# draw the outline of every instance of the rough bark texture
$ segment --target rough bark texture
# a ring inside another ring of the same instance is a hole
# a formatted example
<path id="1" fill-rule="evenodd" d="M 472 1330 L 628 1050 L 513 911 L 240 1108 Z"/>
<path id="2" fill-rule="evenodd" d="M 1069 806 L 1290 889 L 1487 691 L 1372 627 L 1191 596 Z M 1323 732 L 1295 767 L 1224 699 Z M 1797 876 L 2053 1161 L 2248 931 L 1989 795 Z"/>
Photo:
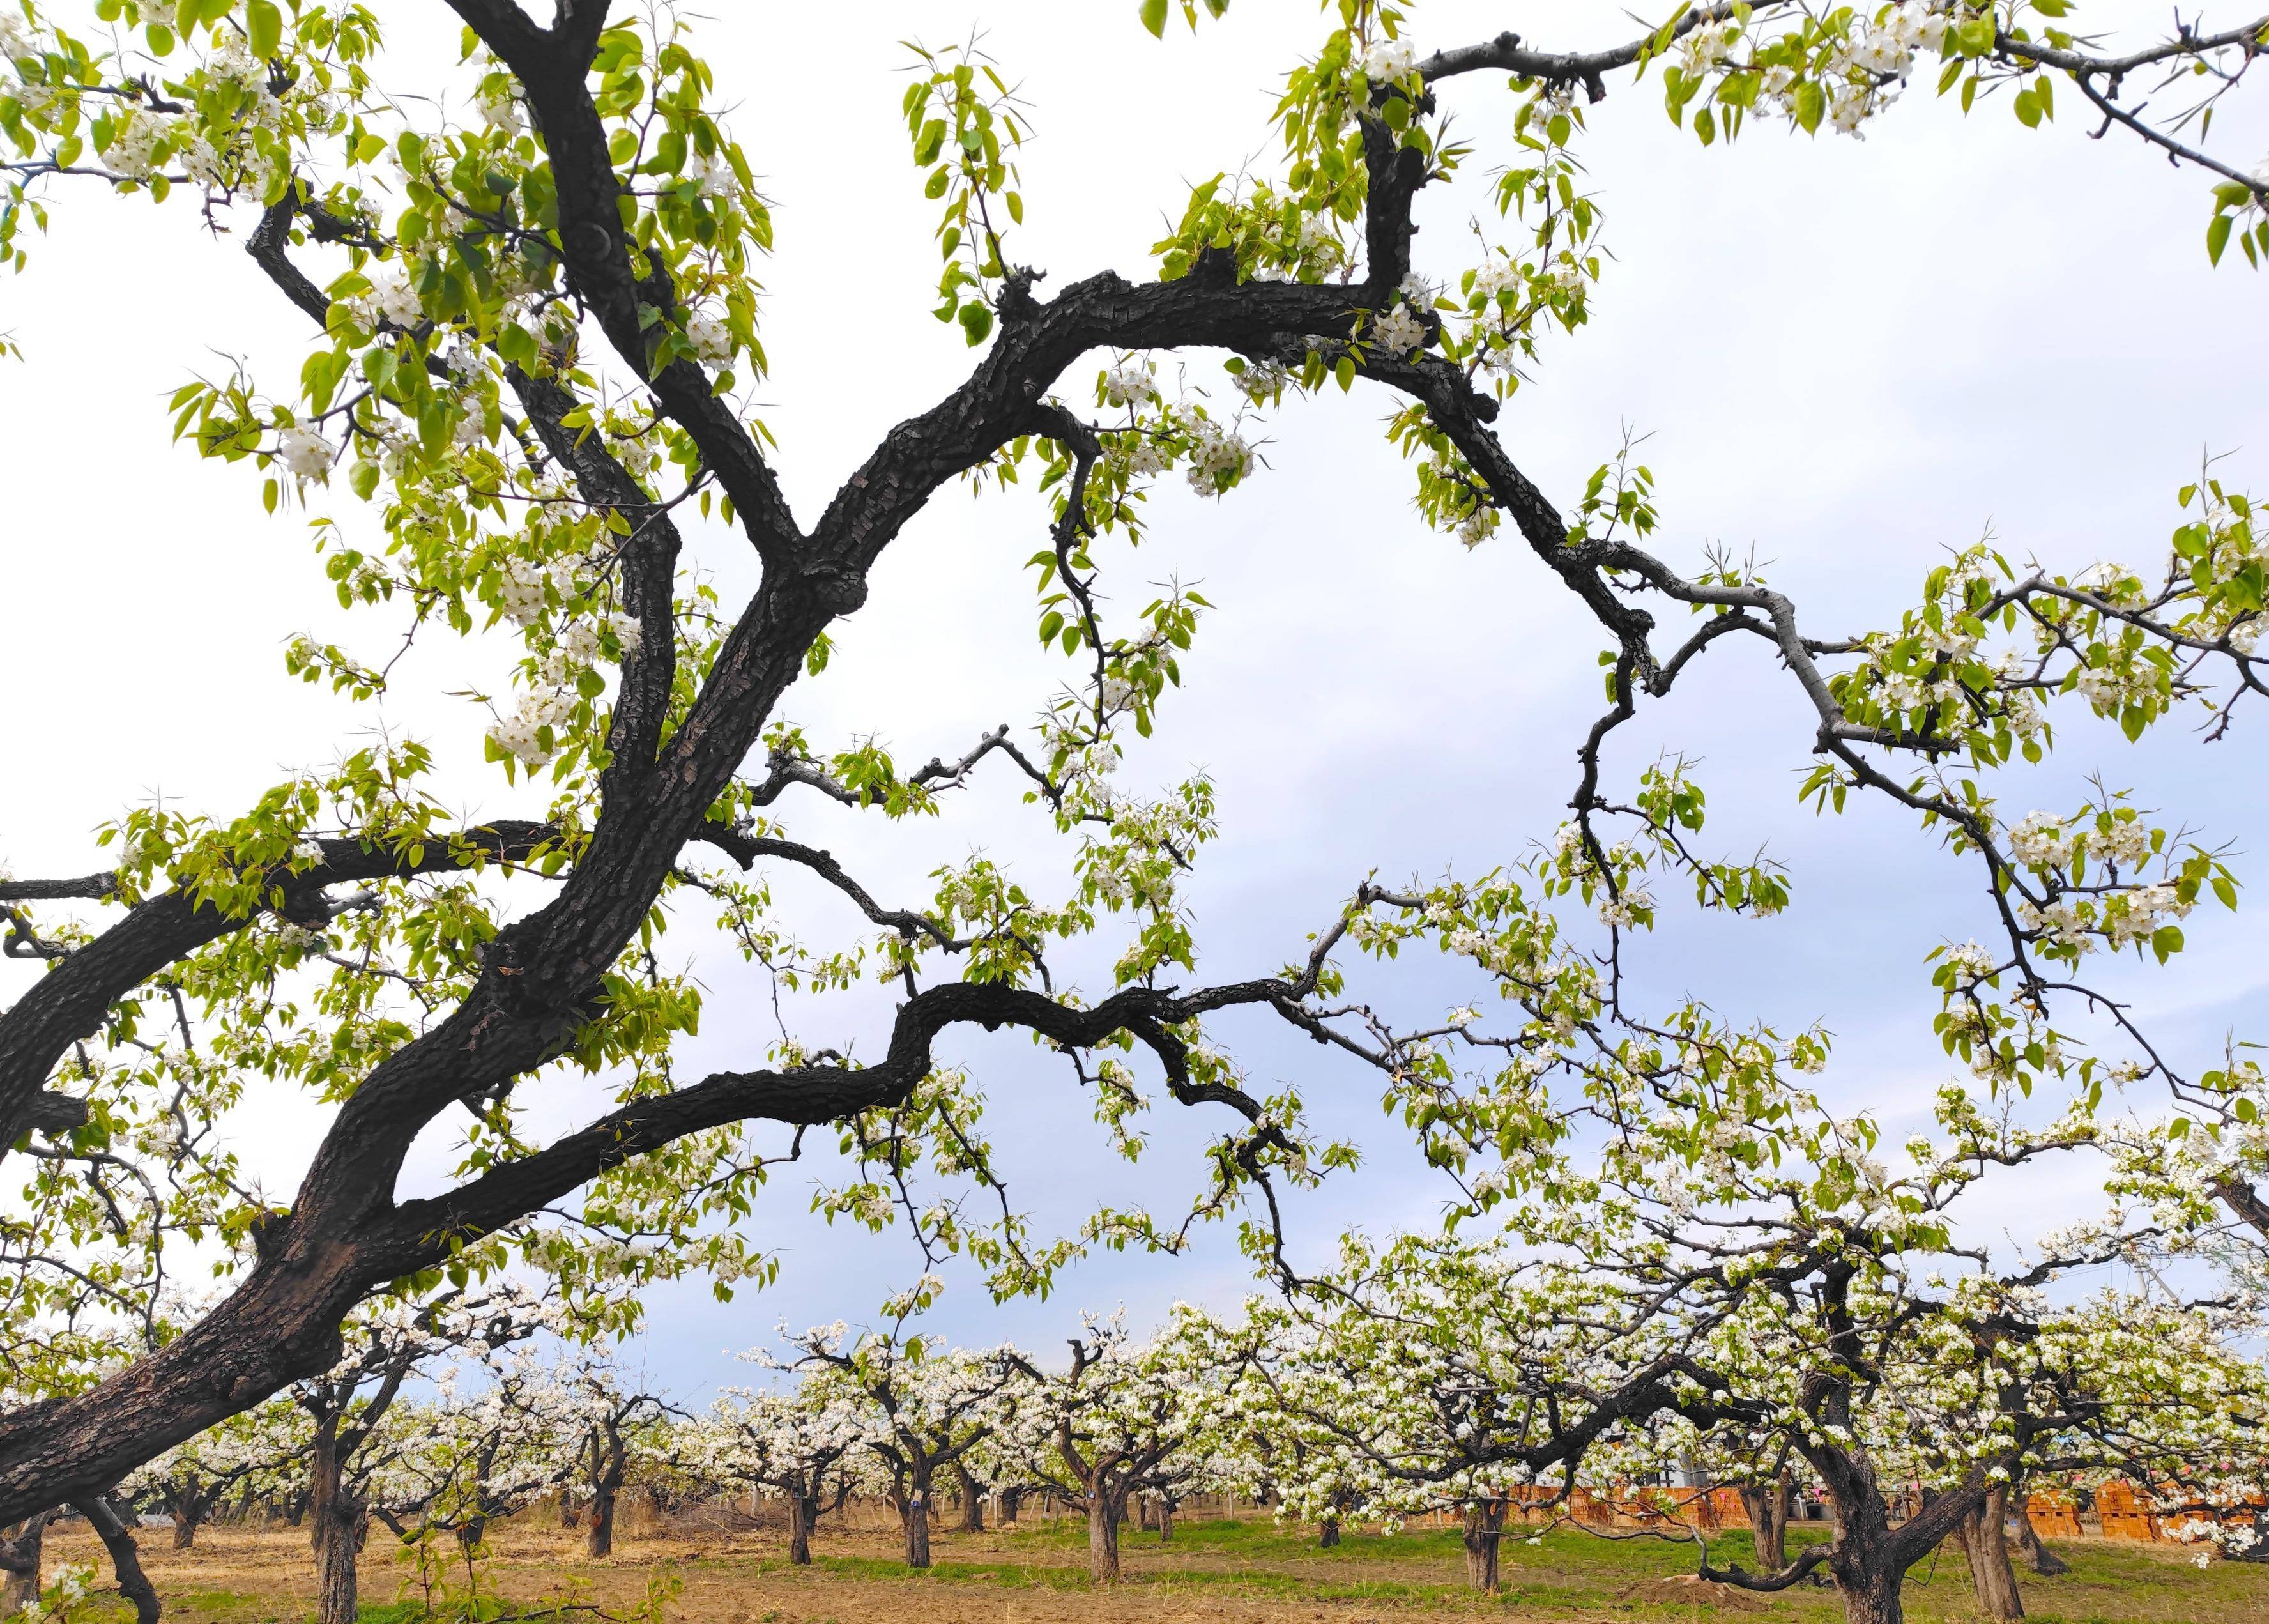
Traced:
<path id="1" fill-rule="evenodd" d="M 595 1487 L 587 1532 L 587 1555 L 591 1560 L 601 1560 L 610 1556 L 618 1490 L 614 1484 L 603 1482 Z"/>
<path id="2" fill-rule="evenodd" d="M 2007 1485 L 1999 1482 L 1987 1490 L 1979 1507 L 1962 1520 L 1955 1534 L 1967 1561 L 1979 1610 L 1987 1617 L 2012 1620 L 2024 1616 L 2024 1609 L 2009 1556 L 2006 1531 Z"/>
<path id="3" fill-rule="evenodd" d="M 1327 1516 L 1322 1521 L 1320 1527 L 1319 1545 L 1324 1548 L 1336 1547 L 1341 1542 L 1341 1532 L 1340 1518 L 1335 1514 Z"/>
<path id="4" fill-rule="evenodd" d="M 1500 1545 L 1507 1503 L 1500 1499 L 1468 1502 L 1464 1510 L 1463 1541 L 1469 1586 L 1491 1593 L 1498 1588 Z"/>
<path id="5" fill-rule="evenodd" d="M 927 1466 L 918 1469 L 911 1485 L 903 1510 L 905 1561 L 909 1569 L 926 1569 L 932 1564 L 929 1518 L 932 1484 Z"/>
<path id="6" fill-rule="evenodd" d="M 812 1560 L 810 1543 L 817 1512 L 817 1496 L 792 1489 L 787 1497 L 789 1511 L 789 1558 L 792 1565 L 809 1565 Z"/>
<path id="7" fill-rule="evenodd" d="M 1017 1524 L 1023 1490 L 1009 1486 L 998 1491 L 997 1515 L 999 1522 L 1005 1526 L 1012 1526 Z"/>
<path id="8" fill-rule="evenodd" d="M 1087 1496 L 1090 1580 L 1098 1583 L 1115 1583 L 1120 1576 L 1119 1553 L 1119 1525 L 1124 1515 L 1124 1489 L 1115 1491 L 1099 1481 L 1090 1485 Z"/>
<path id="9" fill-rule="evenodd" d="M 310 1458 L 309 1531 L 316 1572 L 316 1624 L 357 1624 L 358 1598 L 356 1562 L 366 1534 L 368 1508 L 344 1482 L 338 1439 L 334 1426 L 320 1425 Z"/>
<path id="10" fill-rule="evenodd" d="M 982 1533 L 985 1528 L 982 1490 L 965 1462 L 957 1457 L 952 1467 L 957 1485 L 960 1532 L 966 1533 Z"/>
<path id="11" fill-rule="evenodd" d="M 0 1537 L 0 1613 L 12 1616 L 34 1603 L 39 1593 L 43 1551 L 44 1531 L 52 1513 L 42 1511 L 6 1530 Z"/>
<path id="12" fill-rule="evenodd" d="M 1791 1476 L 1784 1472 L 1776 1481 L 1767 1484 L 1744 1483 L 1739 1492 L 1750 1524 L 1753 1542 L 1761 1573 L 1770 1575 L 1786 1567 L 1786 1533 L 1793 1493 Z"/>

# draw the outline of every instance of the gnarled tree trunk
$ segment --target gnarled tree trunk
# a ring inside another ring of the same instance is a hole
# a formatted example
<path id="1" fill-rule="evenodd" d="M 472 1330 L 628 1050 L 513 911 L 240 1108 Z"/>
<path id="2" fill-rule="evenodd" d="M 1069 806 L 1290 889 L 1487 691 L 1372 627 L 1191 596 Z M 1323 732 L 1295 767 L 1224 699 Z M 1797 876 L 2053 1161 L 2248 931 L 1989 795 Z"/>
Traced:
<path id="1" fill-rule="evenodd" d="M 88 1497 L 74 1505 L 86 1518 L 105 1546 L 121 1593 L 134 1606 L 137 1624 L 159 1624 L 162 1608 L 160 1598 L 139 1562 L 138 1547 L 131 1532 L 133 1517 L 130 1509 L 121 1506 L 112 1496 Z"/>
<path id="2" fill-rule="evenodd" d="M 169 1491 L 165 1497 L 166 1507 L 173 1520 L 173 1546 L 176 1550 L 194 1547 L 196 1534 L 211 1509 L 211 1495 L 193 1480 L 187 1486 Z"/>
<path id="3" fill-rule="evenodd" d="M 595 1487 L 587 1531 L 587 1556 L 591 1560 L 600 1560 L 610 1556 L 619 1484 L 603 1482 Z"/>
<path id="4" fill-rule="evenodd" d="M 45 1528 L 53 1513 L 42 1512 L 0 1533 L 0 1574 L 4 1574 L 4 1581 L 0 1581 L 0 1613 L 11 1616 L 33 1604 L 39 1596 Z"/>
<path id="5" fill-rule="evenodd" d="M 809 1565 L 812 1560 L 810 1544 L 818 1512 L 818 1495 L 795 1487 L 788 1492 L 789 1538 L 789 1560 L 793 1565 Z"/>
<path id="6" fill-rule="evenodd" d="M 1786 1531 L 1792 1503 L 1793 1485 L 1789 1473 L 1784 1472 L 1770 1484 L 1743 1483 L 1738 1490 L 1749 1521 L 1755 1554 L 1762 1573 L 1776 1573 L 1786 1565 Z"/>
<path id="7" fill-rule="evenodd" d="M 1100 1476 L 1090 1483 L 1086 1497 L 1090 1546 L 1090 1579 L 1098 1583 L 1114 1583 L 1120 1577 L 1118 1532 L 1125 1510 L 1125 1488 L 1112 1487 Z"/>
<path id="8" fill-rule="evenodd" d="M 310 1461 L 308 1520 L 316 1571 L 316 1624 L 357 1624 L 358 1599 L 356 1563 L 366 1536 L 369 1517 L 367 1505 L 344 1485 L 335 1421 L 320 1422 Z"/>
<path id="9" fill-rule="evenodd" d="M 2006 1530 L 2007 1487 L 2005 1483 L 1989 1487 L 1981 1505 L 1961 1522 L 1955 1533 L 1968 1563 L 1979 1609 L 1988 1617 L 2007 1620 L 2024 1617 L 2024 1608 L 2009 1558 Z"/>
<path id="10" fill-rule="evenodd" d="M 903 1511 L 905 1564 L 912 1569 L 927 1569 L 932 1562 L 928 1520 L 932 1492 L 931 1468 L 926 1459 L 918 1460 L 913 1467 Z"/>
<path id="11" fill-rule="evenodd" d="M 1508 1502 L 1499 1498 L 1467 1502 L 1464 1513 L 1463 1540 L 1469 1585 L 1478 1590 L 1493 1592 L 1498 1588 L 1499 1551 Z"/>
<path id="12" fill-rule="evenodd" d="M 2029 1517 L 2029 1499 L 2020 1484 L 2012 1495 L 2014 1514 L 2016 1519 L 2018 1545 L 2034 1572 L 2044 1576 L 2054 1576 L 2070 1572 L 2070 1565 L 2046 1546 Z"/>
<path id="13" fill-rule="evenodd" d="M 997 1517 L 1000 1524 L 1005 1526 L 1014 1526 L 1018 1523 L 1022 1490 L 1013 1486 L 1001 1488 L 998 1492 Z"/>
<path id="14" fill-rule="evenodd" d="M 985 1530 L 982 1491 L 966 1465 L 957 1458 L 953 1464 L 959 1499 L 959 1531 L 965 1533 L 981 1533 Z"/>

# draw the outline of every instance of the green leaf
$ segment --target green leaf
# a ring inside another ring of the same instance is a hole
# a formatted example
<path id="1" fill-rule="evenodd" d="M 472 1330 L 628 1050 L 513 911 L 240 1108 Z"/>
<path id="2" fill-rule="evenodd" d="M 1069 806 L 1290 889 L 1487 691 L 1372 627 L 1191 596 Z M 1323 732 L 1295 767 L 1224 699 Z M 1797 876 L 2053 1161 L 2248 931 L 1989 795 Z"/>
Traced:
<path id="1" fill-rule="evenodd" d="M 2233 226 L 2233 217 L 2227 214 L 2217 214 L 2212 218 L 2207 228 L 2206 240 L 2210 262 L 2217 264 L 2226 248 Z"/>
<path id="2" fill-rule="evenodd" d="M 1168 0 L 1141 0 L 1140 15 L 1142 26 L 1156 37 L 1162 38 L 1168 13 Z"/>
<path id="3" fill-rule="evenodd" d="M 1822 87 L 1816 81 L 1806 80 L 1797 86 L 1795 101 L 1797 122 L 1809 133 L 1815 133 L 1825 111 L 1825 95 Z"/>
<path id="4" fill-rule="evenodd" d="M 273 0 L 248 0 L 246 22 L 251 54 L 256 58 L 263 60 L 274 57 L 281 45 L 282 19 L 279 9 Z"/>
<path id="5" fill-rule="evenodd" d="M 964 329 L 968 345 L 973 347 L 982 343 L 989 335 L 994 319 L 991 308 L 979 301 L 972 300 L 962 305 L 957 316 Z"/>
<path id="6" fill-rule="evenodd" d="M 2184 944 L 2184 937 L 2178 926 L 2169 925 L 2159 927 L 2154 934 L 2151 944 L 2158 961 L 2163 964 L 2173 953 L 2179 951 Z"/>

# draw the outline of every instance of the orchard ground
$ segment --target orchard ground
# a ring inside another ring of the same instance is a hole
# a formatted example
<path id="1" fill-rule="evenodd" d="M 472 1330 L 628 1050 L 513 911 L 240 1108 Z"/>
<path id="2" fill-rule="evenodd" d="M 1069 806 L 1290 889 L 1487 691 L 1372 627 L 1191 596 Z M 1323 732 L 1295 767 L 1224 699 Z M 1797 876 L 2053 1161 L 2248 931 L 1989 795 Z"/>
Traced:
<path id="1" fill-rule="evenodd" d="M 1767 1597 L 1726 1592 L 1690 1580 L 1692 1549 L 1650 1537 L 1610 1539 L 1573 1529 L 1548 1532 L 1536 1546 L 1508 1529 L 1501 1595 L 1485 1598 L 1462 1585 L 1462 1554 L 1455 1530 L 1350 1531 L 1336 1549 L 1320 1548 L 1314 1529 L 1282 1528 L 1263 1518 L 1179 1522 L 1170 1545 L 1128 1526 L 1122 1536 L 1123 1583 L 1098 1592 L 1087 1581 L 1083 1523 L 1030 1517 L 1015 1532 L 935 1535 L 935 1566 L 924 1576 L 907 1573 L 880 1515 L 823 1524 L 811 1568 L 791 1568 L 781 1533 L 745 1518 L 695 1510 L 663 1527 L 632 1527 L 606 1561 L 586 1561 L 580 1536 L 536 1515 L 494 1530 L 482 1577 L 512 1617 L 543 1617 L 537 1602 L 563 1598 L 615 1614 L 637 1610 L 656 1579 L 680 1584 L 663 1616 L 687 1624 L 1085 1624 L 1129 1618 L 1247 1624 L 1341 1623 L 1425 1613 L 1559 1620 L 1649 1617 L 1840 1620 L 1833 1592 L 1807 1588 Z M 2073 1571 L 2053 1580 L 2021 1576 L 2024 1603 L 2032 1620 L 2144 1624 L 2257 1624 L 2269 1618 L 2269 1567 L 2217 1563 L 2201 1572 L 2181 1548 L 2087 1539 L 2056 1543 Z M 172 1624 L 295 1624 L 313 1611 L 313 1570 L 303 1530 L 206 1527 L 191 1551 L 175 1552 L 164 1528 L 145 1529 L 140 1543 Z M 417 1624 L 416 1572 L 385 1531 L 373 1526 L 362 1566 L 363 1624 Z M 1910 1620 L 1967 1620 L 1977 1616 L 1962 1557 L 1950 1546 L 1910 1576 L 1904 1600 Z M 83 1525 L 52 1537 L 48 1561 L 100 1560 Z M 1712 1549 L 1720 1562 L 1748 1555 L 1746 1533 L 1724 1537 Z"/>

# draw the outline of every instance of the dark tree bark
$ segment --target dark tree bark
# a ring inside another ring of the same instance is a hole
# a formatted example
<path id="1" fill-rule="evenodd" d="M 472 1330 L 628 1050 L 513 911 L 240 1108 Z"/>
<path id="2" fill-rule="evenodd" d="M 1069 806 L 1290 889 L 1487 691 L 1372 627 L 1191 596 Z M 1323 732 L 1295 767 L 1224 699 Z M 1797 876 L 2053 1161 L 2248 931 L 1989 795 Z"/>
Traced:
<path id="1" fill-rule="evenodd" d="M 999 1489 L 997 1512 L 999 1521 L 1004 1527 L 1017 1525 L 1023 1490 L 1019 1487 L 1009 1486 Z"/>
<path id="2" fill-rule="evenodd" d="M 0 1533 L 0 1613 L 13 1616 L 35 1602 L 39 1594 L 45 1529 L 53 1513 L 42 1510 Z"/>
<path id="3" fill-rule="evenodd" d="M 812 1560 L 810 1544 L 817 1520 L 818 1507 L 817 1495 L 796 1487 L 787 1494 L 789 1518 L 789 1560 L 793 1565 L 809 1565 Z"/>
<path id="4" fill-rule="evenodd" d="M 206 1519 L 212 1505 L 213 1495 L 194 1475 L 181 1483 L 167 1486 L 163 1498 L 173 1524 L 172 1545 L 176 1550 L 194 1547 L 196 1531 Z"/>
<path id="5" fill-rule="evenodd" d="M 982 1533 L 985 1530 L 982 1490 L 964 1459 L 957 1455 L 950 1465 L 957 1480 L 959 1505 L 959 1531 L 965 1533 Z"/>
<path id="6" fill-rule="evenodd" d="M 310 1456 L 308 1523 L 316 1572 L 316 1624 L 356 1624 L 358 1604 L 357 1561 L 367 1534 L 369 1506 L 344 1480 L 341 1444 L 336 1420 L 320 1421 Z"/>
<path id="7" fill-rule="evenodd" d="M 2029 1517 L 2029 1498 L 2021 1481 L 2012 1496 L 2019 1546 L 2033 1572 L 2043 1576 L 2058 1576 L 2070 1572 L 2070 1566 L 2044 1543 Z"/>
<path id="8" fill-rule="evenodd" d="M 159 1624 L 162 1608 L 159 1594 L 139 1562 L 138 1547 L 132 1532 L 133 1513 L 110 1495 L 100 1495 L 76 1502 L 74 1508 L 85 1516 L 106 1549 L 121 1593 L 134 1606 L 137 1624 Z"/>
<path id="9" fill-rule="evenodd" d="M 1119 1542 L 1119 1526 L 1125 1515 L 1126 1488 L 1110 1483 L 1108 1473 L 1100 1473 L 1090 1483 L 1087 1495 L 1087 1515 L 1090 1578 L 1098 1583 L 1115 1583 L 1120 1576 Z"/>
<path id="10" fill-rule="evenodd" d="M 1470 1502 L 1465 1506 L 1462 1538 L 1469 1586 L 1486 1592 L 1494 1592 L 1499 1586 L 1499 1555 L 1502 1534 L 1508 1503 L 1500 1498 Z"/>
<path id="11" fill-rule="evenodd" d="M 1320 1524 L 1319 1544 L 1322 1548 L 1332 1548 L 1340 1545 L 1341 1536 L 1341 1519 L 1336 1512 L 1327 1513 Z"/>
<path id="12" fill-rule="evenodd" d="M 611 1554 L 617 1500 L 627 1473 L 627 1447 L 618 1426 L 610 1415 L 594 1428 L 588 1440 L 592 1496 L 587 1537 L 587 1556 L 593 1561 L 604 1560 Z"/>
<path id="13" fill-rule="evenodd" d="M 1750 1524 L 1753 1542 L 1761 1573 L 1777 1573 L 1787 1565 L 1785 1535 L 1793 1498 L 1793 1486 L 1790 1473 L 1784 1472 L 1771 1483 L 1746 1482 L 1740 1486 L 1740 1495 Z"/>
<path id="14" fill-rule="evenodd" d="M 926 1455 L 917 1454 L 912 1464 L 903 1511 L 905 1564 L 912 1569 L 927 1569 L 932 1563 L 929 1518 L 932 1492 L 932 1467 Z"/>
<path id="15" fill-rule="evenodd" d="M 1995 1483 L 1985 1492 L 1981 1504 L 1957 1524 L 1955 1536 L 1965 1556 L 1980 1611 L 1988 1617 L 2007 1620 L 2024 1617 L 2024 1609 L 2009 1556 L 2006 1526 L 2007 1489 L 2006 1483 Z"/>

